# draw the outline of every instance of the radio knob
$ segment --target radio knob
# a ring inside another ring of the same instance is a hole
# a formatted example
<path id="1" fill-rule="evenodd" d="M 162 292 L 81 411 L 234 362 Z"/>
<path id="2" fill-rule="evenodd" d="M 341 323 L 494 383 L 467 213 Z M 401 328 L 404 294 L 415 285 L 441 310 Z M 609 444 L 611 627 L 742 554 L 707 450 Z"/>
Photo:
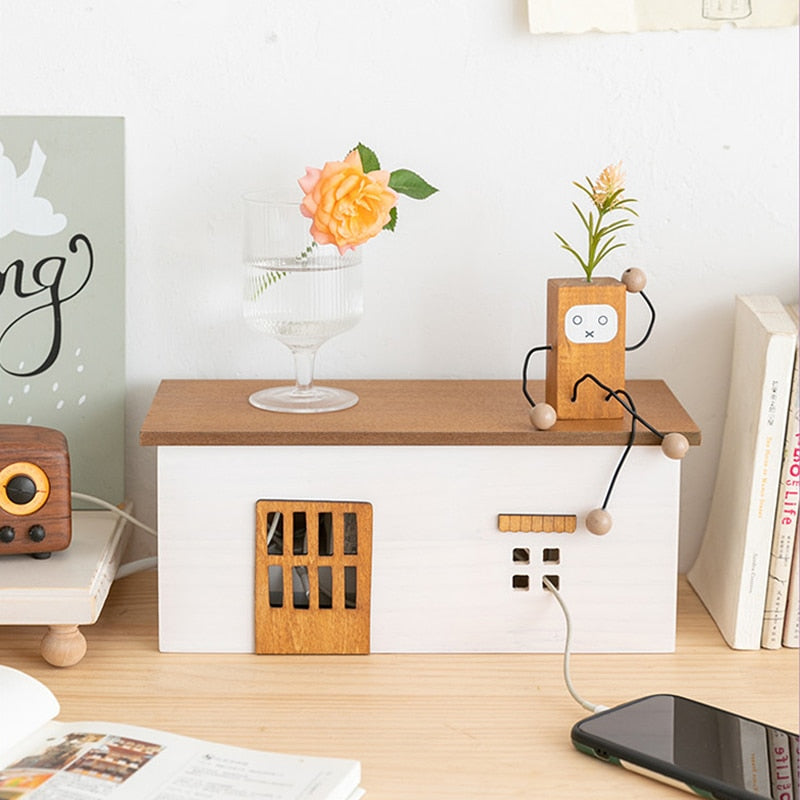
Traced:
<path id="1" fill-rule="evenodd" d="M 36 495 L 37 490 L 36 485 L 33 479 L 27 475 L 23 474 L 19 474 L 12 477 L 6 484 L 6 494 L 11 502 L 17 505 L 24 505 L 33 500 Z"/>
<path id="2" fill-rule="evenodd" d="M 44 540 L 46 535 L 44 527 L 38 524 L 31 527 L 28 532 L 28 537 L 34 542 L 38 543 Z"/>
<path id="3" fill-rule="evenodd" d="M 14 540 L 15 536 L 15 531 L 13 527 L 6 525 L 1 527 L 0 528 L 0 542 L 6 543 L 10 543 Z"/>

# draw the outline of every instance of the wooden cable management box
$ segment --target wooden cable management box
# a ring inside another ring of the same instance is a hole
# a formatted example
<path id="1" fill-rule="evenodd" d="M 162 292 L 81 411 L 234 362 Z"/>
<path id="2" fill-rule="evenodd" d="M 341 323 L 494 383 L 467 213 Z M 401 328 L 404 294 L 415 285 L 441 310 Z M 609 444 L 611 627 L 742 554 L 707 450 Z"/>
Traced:
<path id="1" fill-rule="evenodd" d="M 590 534 L 583 523 L 587 513 L 602 502 L 611 476 L 630 435 L 630 419 L 560 420 L 550 431 L 533 429 L 520 382 L 475 380 L 335 381 L 359 395 L 358 405 L 338 413 L 290 415 L 257 410 L 247 403 L 251 392 L 278 382 L 164 380 L 141 429 L 140 443 L 158 447 L 160 648 L 170 652 L 357 653 L 374 652 L 553 652 L 563 648 L 563 617 L 542 579 L 556 583 L 581 623 L 573 643 L 576 652 L 670 651 L 674 646 L 680 464 L 661 453 L 660 438 L 640 424 L 609 508 L 615 526 L 604 538 Z M 625 385 L 641 415 L 659 431 L 683 433 L 692 445 L 700 443 L 700 431 L 662 380 L 631 380 Z M 283 550 L 267 541 L 278 514 Z M 346 540 L 355 519 L 358 533 L 357 552 L 347 552 Z M 536 400 L 544 396 L 544 381 L 527 384 Z"/>

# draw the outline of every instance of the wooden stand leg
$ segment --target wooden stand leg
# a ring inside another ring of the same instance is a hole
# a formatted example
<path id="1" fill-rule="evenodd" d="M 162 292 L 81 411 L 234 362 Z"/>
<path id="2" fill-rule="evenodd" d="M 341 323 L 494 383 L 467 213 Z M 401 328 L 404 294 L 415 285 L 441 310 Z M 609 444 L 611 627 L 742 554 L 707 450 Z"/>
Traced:
<path id="1" fill-rule="evenodd" d="M 78 663 L 86 653 L 87 647 L 86 639 L 77 625 L 51 625 L 43 638 L 41 644 L 41 653 L 44 659 L 53 666 L 64 667 L 72 666 Z"/>

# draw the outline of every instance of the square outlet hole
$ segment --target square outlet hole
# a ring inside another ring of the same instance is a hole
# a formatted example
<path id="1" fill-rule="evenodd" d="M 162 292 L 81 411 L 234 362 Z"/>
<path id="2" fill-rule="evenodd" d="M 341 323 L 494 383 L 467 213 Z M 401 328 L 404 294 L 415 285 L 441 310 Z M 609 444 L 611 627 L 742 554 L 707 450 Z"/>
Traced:
<path id="1" fill-rule="evenodd" d="M 530 562 L 530 548 L 516 547 L 518 548 L 513 548 L 512 555 L 512 560 L 514 563 L 529 564 Z"/>
<path id="2" fill-rule="evenodd" d="M 542 559 L 543 563 L 556 564 L 560 563 L 560 548 L 545 548 L 542 552 Z"/>
<path id="3" fill-rule="evenodd" d="M 528 591 L 530 586 L 530 579 L 528 575 L 520 574 L 516 574 L 512 576 L 512 588 L 517 591 Z"/>
<path id="4" fill-rule="evenodd" d="M 557 575 L 546 575 L 545 578 L 549 580 L 552 585 L 556 590 L 560 590 L 560 577 Z M 542 586 L 545 591 L 549 591 L 549 590 L 543 579 Z"/>

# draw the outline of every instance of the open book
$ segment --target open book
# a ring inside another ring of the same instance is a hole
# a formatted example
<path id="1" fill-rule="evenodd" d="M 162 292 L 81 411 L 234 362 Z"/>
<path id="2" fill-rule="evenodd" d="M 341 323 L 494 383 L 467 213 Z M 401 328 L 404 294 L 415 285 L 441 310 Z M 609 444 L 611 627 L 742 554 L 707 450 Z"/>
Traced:
<path id="1" fill-rule="evenodd" d="M 350 800 L 362 797 L 359 762 L 342 759 L 285 755 L 216 744 L 140 727 L 94 722 L 66 723 L 54 721 L 60 706 L 51 691 L 32 677 L 11 668 L 0 666 L 0 799 L 5 800 L 93 800 L 98 797 L 113 800 L 218 800 L 223 797 L 253 800 Z"/>

